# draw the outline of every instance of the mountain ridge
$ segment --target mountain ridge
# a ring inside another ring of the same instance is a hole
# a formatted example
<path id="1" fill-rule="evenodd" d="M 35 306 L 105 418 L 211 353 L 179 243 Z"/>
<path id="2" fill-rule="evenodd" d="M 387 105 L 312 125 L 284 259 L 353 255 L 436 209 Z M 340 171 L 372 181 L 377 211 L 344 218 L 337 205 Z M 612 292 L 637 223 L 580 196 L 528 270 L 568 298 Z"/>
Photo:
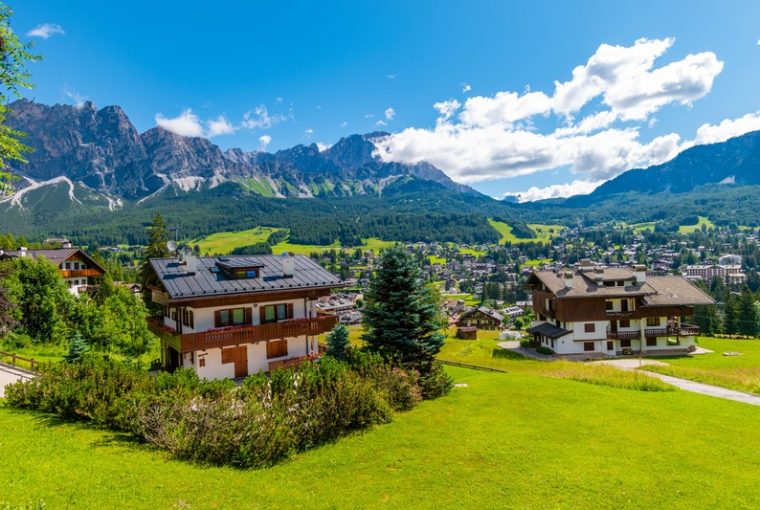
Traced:
<path id="1" fill-rule="evenodd" d="M 237 182 L 249 191 L 264 196 L 309 198 L 317 196 L 345 196 L 380 193 L 389 182 L 405 176 L 436 182 L 446 188 L 474 195 L 481 195 L 471 188 L 454 182 L 442 171 L 427 163 L 411 165 L 383 161 L 375 155 L 373 139 L 386 133 L 345 136 L 330 148 L 320 151 L 316 144 L 299 145 L 272 153 L 231 149 L 224 150 L 206 138 L 181 136 L 157 126 L 140 134 L 119 105 L 112 105 L 97 109 L 91 101 L 78 107 L 60 104 L 50 106 L 23 99 L 10 104 L 14 113 L 8 120 L 8 126 L 28 134 L 25 142 L 36 150 L 27 156 L 27 164 L 11 163 L 10 170 L 34 181 L 47 181 L 60 177 L 83 183 L 87 187 L 108 197 L 129 200 L 143 201 L 171 188 L 175 193 L 197 191 L 214 187 L 225 181 Z"/>

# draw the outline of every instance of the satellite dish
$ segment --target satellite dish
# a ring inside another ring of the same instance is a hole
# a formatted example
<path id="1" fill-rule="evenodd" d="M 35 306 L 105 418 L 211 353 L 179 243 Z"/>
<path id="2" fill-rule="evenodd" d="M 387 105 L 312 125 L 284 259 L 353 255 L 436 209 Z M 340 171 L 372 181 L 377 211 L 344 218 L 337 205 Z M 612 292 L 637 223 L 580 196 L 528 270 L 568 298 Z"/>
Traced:
<path id="1" fill-rule="evenodd" d="M 177 244 L 175 241 L 171 240 L 168 240 L 166 244 L 167 249 L 171 252 L 175 252 L 177 249 Z"/>

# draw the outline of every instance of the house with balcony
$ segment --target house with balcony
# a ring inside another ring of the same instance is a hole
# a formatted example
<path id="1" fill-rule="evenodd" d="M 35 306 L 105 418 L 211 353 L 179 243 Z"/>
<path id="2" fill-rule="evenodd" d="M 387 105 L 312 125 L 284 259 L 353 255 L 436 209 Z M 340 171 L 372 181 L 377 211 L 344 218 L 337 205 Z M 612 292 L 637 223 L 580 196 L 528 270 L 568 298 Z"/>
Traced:
<path id="1" fill-rule="evenodd" d="M 686 318 L 694 316 L 694 305 L 711 305 L 715 303 L 713 299 L 680 275 L 655 276 L 647 274 L 646 267 L 641 265 L 629 267 L 606 267 L 587 262 L 572 269 L 566 268 L 556 271 L 535 271 L 529 278 L 526 285 L 532 290 L 533 306 L 537 319 L 527 331 L 533 335 L 534 343 L 550 348 L 560 355 L 580 355 L 586 357 L 601 357 L 634 354 L 677 354 L 692 351 L 700 328 L 685 322 Z"/>
<path id="2" fill-rule="evenodd" d="M 74 247 L 67 241 L 61 249 L 29 250 L 25 247 L 21 247 L 17 250 L 9 251 L 0 250 L 0 259 L 27 257 L 35 259 L 42 257 L 50 261 L 58 267 L 59 274 L 66 282 L 71 293 L 76 296 L 89 290 L 95 278 L 102 277 L 105 273 L 105 269 L 81 249 Z"/>
<path id="3" fill-rule="evenodd" d="M 152 290 L 152 301 L 161 306 L 161 316 L 151 318 L 151 327 L 161 339 L 161 358 L 164 369 L 190 368 L 204 379 L 239 378 L 293 364 L 318 351 L 317 335 L 330 331 L 337 322 L 337 316 L 319 315 L 316 306 L 320 298 L 330 295 L 331 289 L 345 286 L 338 278 L 324 269 L 316 261 L 304 256 L 272 255 L 215 257 L 198 257 L 187 255 L 181 257 L 151 259 L 151 265 L 161 284 Z"/>

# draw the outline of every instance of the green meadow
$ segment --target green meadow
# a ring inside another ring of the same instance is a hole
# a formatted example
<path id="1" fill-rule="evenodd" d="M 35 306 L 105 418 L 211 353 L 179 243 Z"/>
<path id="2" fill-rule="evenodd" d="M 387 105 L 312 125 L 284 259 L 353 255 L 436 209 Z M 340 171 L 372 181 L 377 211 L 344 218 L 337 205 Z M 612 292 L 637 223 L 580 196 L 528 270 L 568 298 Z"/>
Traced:
<path id="1" fill-rule="evenodd" d="M 549 243 L 553 238 L 558 236 L 565 227 L 560 225 L 528 224 L 528 227 L 537 234 L 535 238 L 518 238 L 513 233 L 513 228 L 506 223 L 488 219 L 489 224 L 501 235 L 500 244 L 510 243 L 515 244 L 534 242 Z"/>

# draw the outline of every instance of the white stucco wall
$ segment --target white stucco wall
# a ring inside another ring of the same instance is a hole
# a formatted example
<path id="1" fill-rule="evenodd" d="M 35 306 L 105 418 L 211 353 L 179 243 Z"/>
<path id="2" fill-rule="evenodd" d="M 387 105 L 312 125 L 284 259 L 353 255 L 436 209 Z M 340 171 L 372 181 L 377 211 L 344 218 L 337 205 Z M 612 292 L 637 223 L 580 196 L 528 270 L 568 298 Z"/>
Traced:
<path id="1" fill-rule="evenodd" d="M 606 332 L 608 324 L 608 321 L 586 321 L 582 322 L 567 323 L 572 324 L 573 338 L 577 340 L 597 340 L 606 339 Z M 594 324 L 595 328 L 595 332 L 585 332 L 585 324 Z"/>

